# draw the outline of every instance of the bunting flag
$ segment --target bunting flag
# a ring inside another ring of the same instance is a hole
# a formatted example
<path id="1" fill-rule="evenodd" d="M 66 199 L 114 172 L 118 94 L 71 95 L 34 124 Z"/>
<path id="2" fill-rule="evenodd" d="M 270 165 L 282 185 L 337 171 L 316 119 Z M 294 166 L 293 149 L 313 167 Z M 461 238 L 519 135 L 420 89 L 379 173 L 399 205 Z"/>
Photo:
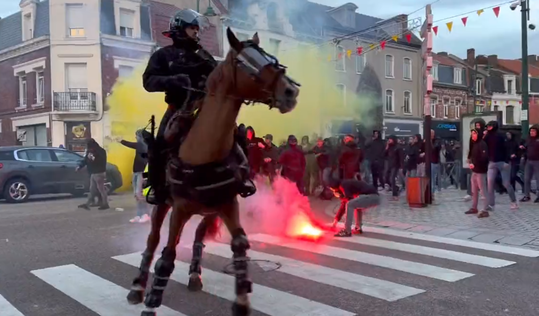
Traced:
<path id="1" fill-rule="evenodd" d="M 372 51 L 374 49 L 376 45 L 374 44 L 370 44 L 369 47 Z"/>
<path id="2" fill-rule="evenodd" d="M 435 35 L 437 35 L 438 31 L 438 26 L 434 26 L 432 29 Z"/>
<path id="3" fill-rule="evenodd" d="M 361 47 L 357 47 L 357 55 L 361 55 L 363 50 L 364 49 L 360 46 Z"/>
<path id="4" fill-rule="evenodd" d="M 485 10 L 481 9 L 477 11 L 477 15 L 480 16 L 484 11 Z"/>
<path id="5" fill-rule="evenodd" d="M 500 9 L 499 5 L 498 7 L 494 7 L 493 10 L 494 13 L 497 18 L 499 15 Z"/>
<path id="6" fill-rule="evenodd" d="M 467 21 L 468 17 L 464 17 L 461 19 L 464 26 L 466 26 Z"/>
<path id="7" fill-rule="evenodd" d="M 453 22 L 447 22 L 446 25 L 448 29 L 449 32 L 453 31 L 452 30 Z"/>
<path id="8" fill-rule="evenodd" d="M 408 43 L 412 42 L 411 41 L 411 36 L 412 36 L 409 32 L 407 35 L 406 33 L 406 38 Z"/>
<path id="9" fill-rule="evenodd" d="M 339 61 L 342 57 L 342 53 L 339 53 L 337 57 L 337 58 Z"/>
<path id="10" fill-rule="evenodd" d="M 398 40 L 398 35 L 393 35 L 395 36 L 392 36 L 393 41 L 397 42 Z"/>
<path id="11" fill-rule="evenodd" d="M 381 42 L 380 43 L 380 47 L 382 51 L 385 47 L 386 43 L 386 42 L 387 41 L 383 41 Z"/>
<path id="12" fill-rule="evenodd" d="M 352 51 L 351 50 L 347 50 L 347 56 L 350 60 L 352 53 Z"/>

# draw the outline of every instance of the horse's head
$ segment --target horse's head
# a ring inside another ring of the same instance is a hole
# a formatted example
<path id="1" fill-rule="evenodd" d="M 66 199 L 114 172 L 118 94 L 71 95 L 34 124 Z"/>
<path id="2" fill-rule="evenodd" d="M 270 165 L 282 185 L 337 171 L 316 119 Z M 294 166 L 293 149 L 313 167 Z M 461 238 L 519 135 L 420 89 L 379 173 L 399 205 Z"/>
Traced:
<path id="1" fill-rule="evenodd" d="M 235 85 L 235 92 L 237 96 L 248 101 L 260 102 L 279 109 L 280 113 L 286 113 L 292 111 L 296 106 L 299 93 L 299 84 L 295 82 L 286 75 L 286 70 L 284 66 L 280 65 L 277 59 L 264 51 L 259 45 L 260 40 L 256 32 L 251 40 L 241 42 L 228 27 L 227 32 L 227 37 L 231 48 L 226 58 L 225 63 L 231 64 Z"/>

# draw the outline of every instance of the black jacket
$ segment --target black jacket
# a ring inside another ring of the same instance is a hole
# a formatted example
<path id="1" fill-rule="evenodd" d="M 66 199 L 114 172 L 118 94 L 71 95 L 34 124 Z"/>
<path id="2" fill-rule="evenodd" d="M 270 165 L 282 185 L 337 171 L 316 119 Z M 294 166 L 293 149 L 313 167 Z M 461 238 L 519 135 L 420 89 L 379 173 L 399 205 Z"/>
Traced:
<path id="1" fill-rule="evenodd" d="M 79 167 L 82 168 L 87 167 L 89 173 L 94 174 L 105 173 L 107 164 L 107 153 L 102 147 L 98 146 L 90 152 L 88 149 L 83 160 L 80 162 Z"/>
<path id="2" fill-rule="evenodd" d="M 385 156 L 387 160 L 387 167 L 392 169 L 395 168 L 399 169 L 403 167 L 402 165 L 404 154 L 402 149 L 398 143 L 397 145 L 397 140 L 395 136 L 389 136 L 389 138 L 393 139 L 393 144 L 388 145 L 386 150 L 385 151 Z"/>
<path id="3" fill-rule="evenodd" d="M 513 134 L 511 132 L 512 137 L 513 138 L 509 139 L 506 138 L 505 143 L 505 148 L 507 152 L 508 158 L 512 165 L 513 164 L 518 164 L 520 163 L 521 151 L 518 143 L 515 139 Z M 515 155 L 514 159 L 510 156 Z"/>
<path id="4" fill-rule="evenodd" d="M 528 137 L 525 145 L 526 151 L 526 155 L 528 160 L 537 161 L 539 161 L 539 136 L 537 136 L 533 138 L 529 136 Z M 535 124 L 530 127 L 530 129 L 535 129 L 539 134 L 539 124 Z"/>
<path id="5" fill-rule="evenodd" d="M 384 141 L 379 138 L 377 138 L 367 143 L 365 146 L 366 159 L 370 161 L 372 163 L 383 163 L 385 154 L 384 153 L 385 149 L 385 145 Z"/>
<path id="6" fill-rule="evenodd" d="M 340 191 L 342 194 L 344 199 L 350 200 L 360 195 L 379 195 L 378 190 L 373 186 L 363 181 L 352 179 L 342 180 L 340 186 Z"/>
<path id="7" fill-rule="evenodd" d="M 488 131 L 484 139 L 488 147 L 488 154 L 490 162 L 504 162 L 509 163 L 509 157 L 505 145 L 505 139 L 503 135 L 498 131 L 497 124 L 492 130 Z"/>
<path id="8" fill-rule="evenodd" d="M 486 143 L 483 139 L 479 139 L 475 142 L 472 141 L 471 146 L 471 150 L 469 155 L 470 157 L 470 162 L 475 166 L 471 170 L 475 173 L 486 174 L 488 170 L 489 159 L 488 152 L 488 148 Z"/>
<path id="9" fill-rule="evenodd" d="M 123 140 L 121 140 L 121 144 L 129 148 L 134 149 L 135 149 L 135 155 L 133 165 L 133 171 L 134 173 L 139 172 L 144 172 L 145 169 L 147 164 L 147 152 L 144 145 L 137 142 L 131 142 Z"/>

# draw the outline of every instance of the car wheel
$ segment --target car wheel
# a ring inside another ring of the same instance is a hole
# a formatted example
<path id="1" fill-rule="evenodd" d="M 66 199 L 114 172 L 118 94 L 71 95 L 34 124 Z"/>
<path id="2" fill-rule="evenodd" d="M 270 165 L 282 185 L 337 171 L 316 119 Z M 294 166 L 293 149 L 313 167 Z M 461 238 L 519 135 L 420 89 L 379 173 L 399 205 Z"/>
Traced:
<path id="1" fill-rule="evenodd" d="M 27 180 L 20 178 L 16 178 L 8 180 L 4 188 L 4 198 L 10 203 L 19 203 L 26 202 L 29 198 L 31 194 L 29 184 Z"/>

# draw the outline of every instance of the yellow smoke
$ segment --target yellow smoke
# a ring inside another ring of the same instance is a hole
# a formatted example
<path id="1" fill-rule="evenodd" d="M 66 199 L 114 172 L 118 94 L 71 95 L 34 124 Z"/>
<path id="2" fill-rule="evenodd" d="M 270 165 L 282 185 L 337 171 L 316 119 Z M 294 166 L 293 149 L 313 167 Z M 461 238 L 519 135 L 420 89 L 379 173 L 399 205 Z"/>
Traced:
<path id="1" fill-rule="evenodd" d="M 286 114 L 281 114 L 275 109 L 270 111 L 267 106 L 259 104 L 252 106 L 244 106 L 241 111 L 237 122 L 253 126 L 259 136 L 269 133 L 273 135 L 276 143 L 286 139 L 289 134 L 293 134 L 299 137 L 315 133 L 321 136 L 325 133 L 326 125 L 333 120 L 360 120 L 360 116 L 374 105 L 367 97 L 359 98 L 355 92 L 357 82 L 352 86 L 347 86 L 346 97 L 346 107 L 342 101 L 342 96 L 336 87 L 335 61 L 328 61 L 328 54 L 335 48 L 329 47 L 325 49 L 316 48 L 310 49 L 293 49 L 279 56 L 280 62 L 288 67 L 287 73 L 301 85 L 298 105 L 294 111 Z M 144 68 L 143 66 L 134 71 L 129 78 L 119 80 L 114 86 L 111 95 L 107 98 L 113 138 L 119 137 L 129 141 L 135 141 L 134 134 L 136 130 L 146 126 L 151 115 L 155 115 L 157 127 L 166 107 L 163 93 L 147 93 L 142 86 L 142 75 Z M 125 187 L 129 187 L 131 183 L 132 166 L 134 151 L 112 141 L 108 146 L 109 158 L 110 162 L 117 165 L 122 173 Z M 345 56 L 348 66 L 356 65 Z M 364 117 L 364 123 L 368 123 L 368 118 Z M 340 73 L 345 77 L 349 74 Z"/>

